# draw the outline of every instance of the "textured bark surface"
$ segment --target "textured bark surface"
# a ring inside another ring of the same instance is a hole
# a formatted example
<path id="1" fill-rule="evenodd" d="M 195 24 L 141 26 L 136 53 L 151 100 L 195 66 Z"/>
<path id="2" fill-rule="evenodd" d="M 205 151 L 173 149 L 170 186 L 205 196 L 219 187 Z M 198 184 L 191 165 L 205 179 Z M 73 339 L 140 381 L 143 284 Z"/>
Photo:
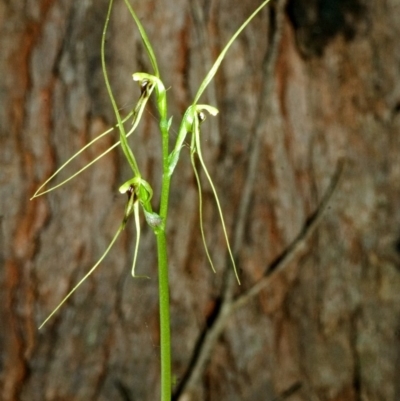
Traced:
<path id="1" fill-rule="evenodd" d="M 273 14 L 267 8 L 247 29 L 232 48 L 204 99 L 220 109 L 218 119 L 208 118 L 203 127 L 203 151 L 219 193 L 229 230 L 233 232 L 249 159 L 248 148 L 259 106 L 266 110 L 256 128 L 263 130 L 256 180 L 245 228 L 245 239 L 237 256 L 243 282 L 238 294 L 260 279 L 266 270 L 303 228 L 326 190 L 339 158 L 346 157 L 345 173 L 328 211 L 304 251 L 286 268 L 272 277 L 268 287 L 231 317 L 194 392 L 181 396 L 181 400 L 271 400 L 287 398 L 291 401 L 396 401 L 400 399 L 400 136 L 399 1 L 290 0 L 287 7 L 270 97 L 257 104 L 264 80 L 262 65 L 273 26 Z M 0 397 L 4 401 L 158 400 L 159 390 L 159 334 L 155 240 L 144 224 L 137 272 L 151 276 L 151 280 L 132 280 L 130 271 L 135 233 L 131 223 L 103 263 L 41 332 L 38 325 L 103 253 L 123 217 L 125 197 L 118 195 L 118 186 L 130 176 L 120 151 L 114 151 L 65 187 L 29 202 L 34 190 L 67 158 L 114 122 L 100 67 L 100 39 L 107 6 L 107 0 L 15 0 L 0 2 Z M 210 188 L 205 184 L 204 203 L 205 230 L 218 272 L 212 275 L 201 242 L 196 188 L 187 151 L 183 152 L 173 183 L 169 222 L 173 371 L 178 383 L 185 374 L 200 332 L 211 321 L 219 301 L 226 264 L 226 248 Z M 152 0 L 132 3 L 153 41 L 169 97 L 169 109 L 175 130 L 211 61 L 259 1 L 205 1 L 200 7 L 205 17 L 202 25 L 189 1 Z M 116 2 L 107 43 L 107 57 L 112 84 L 120 107 L 128 113 L 140 94 L 130 75 L 147 69 L 148 63 L 136 29 L 122 1 Z M 159 141 L 155 108 L 148 111 L 132 141 L 144 176 L 158 192 L 160 183 Z M 114 135 L 97 144 L 64 174 L 81 167 L 116 140 Z"/>

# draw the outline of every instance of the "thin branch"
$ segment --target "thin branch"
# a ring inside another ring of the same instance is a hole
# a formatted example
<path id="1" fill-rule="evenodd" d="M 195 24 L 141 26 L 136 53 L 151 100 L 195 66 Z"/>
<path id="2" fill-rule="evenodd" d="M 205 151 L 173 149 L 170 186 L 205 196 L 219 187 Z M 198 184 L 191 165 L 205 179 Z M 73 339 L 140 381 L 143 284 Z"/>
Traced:
<path id="1" fill-rule="evenodd" d="M 299 390 L 301 389 L 302 385 L 300 382 L 294 382 L 296 383 L 292 384 L 289 388 L 282 392 L 282 393 L 272 400 L 273 401 L 283 401 L 290 397 L 290 396 L 294 394 Z"/>
<path id="2" fill-rule="evenodd" d="M 207 327 L 200 337 L 200 340 L 196 347 L 197 351 L 194 355 L 190 365 L 191 367 L 183 379 L 172 400 L 177 400 L 180 394 L 192 391 L 200 378 L 204 371 L 212 351 L 228 320 L 237 309 L 243 306 L 262 291 L 261 290 L 271 283 L 272 276 L 283 270 L 292 262 L 301 255 L 303 251 L 307 250 L 307 243 L 317 228 L 333 197 L 339 186 L 344 169 L 344 161 L 342 158 L 338 163 L 330 184 L 316 210 L 308 219 L 302 229 L 296 237 L 275 260 L 267 267 L 263 278 L 256 283 L 248 290 L 231 301 L 224 300 L 219 313 L 210 327 Z"/>
<path id="3" fill-rule="evenodd" d="M 302 229 L 296 237 L 286 248 L 267 268 L 262 278 L 248 290 L 236 298 L 231 304 L 232 310 L 235 310 L 246 304 L 250 300 L 260 293 L 271 281 L 271 277 L 281 271 L 302 254 L 303 251 L 307 249 L 307 243 L 317 228 L 327 208 L 331 201 L 333 195 L 336 191 L 339 185 L 343 172 L 345 163 L 344 159 L 340 159 L 337 164 L 336 169 L 329 186 L 321 200 L 316 210 L 307 220 Z"/>

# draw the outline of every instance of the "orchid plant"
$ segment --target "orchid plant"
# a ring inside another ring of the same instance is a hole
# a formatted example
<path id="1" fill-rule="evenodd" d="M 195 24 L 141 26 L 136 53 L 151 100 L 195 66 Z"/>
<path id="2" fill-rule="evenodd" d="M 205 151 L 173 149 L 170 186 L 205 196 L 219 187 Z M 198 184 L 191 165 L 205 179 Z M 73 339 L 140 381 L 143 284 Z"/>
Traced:
<path id="1" fill-rule="evenodd" d="M 166 89 L 161 79 L 156 58 L 149 39 L 140 21 L 128 0 L 124 1 L 139 31 L 153 70 L 153 74 L 138 72 L 133 74 L 133 80 L 139 83 L 140 95 L 135 108 L 126 116 L 122 117 L 115 100 L 109 80 L 105 60 L 105 41 L 114 0 L 110 0 L 102 37 L 101 48 L 102 69 L 108 93 L 117 121 L 116 125 L 95 138 L 64 163 L 52 176 L 47 179 L 33 195 L 32 199 L 54 190 L 72 179 L 119 145 L 132 172 L 132 177 L 120 186 L 119 191 L 128 197 L 121 224 L 106 250 L 97 262 L 61 301 L 40 326 L 41 329 L 80 286 L 95 270 L 106 256 L 132 216 L 136 226 L 136 237 L 132 267 L 132 276 L 137 277 L 135 270 L 140 239 L 140 211 L 142 211 L 146 221 L 153 231 L 157 240 L 161 347 L 161 401 L 171 400 L 171 371 L 169 293 L 167 247 L 166 231 L 171 178 L 176 169 L 182 148 L 189 134 L 191 135 L 190 146 L 190 157 L 199 192 L 200 231 L 206 254 L 213 271 L 215 270 L 207 245 L 202 219 L 201 183 L 196 165 L 196 158 L 198 159 L 212 190 L 218 210 L 229 254 L 238 284 L 240 282 L 233 254 L 231 249 L 220 203 L 215 187 L 204 161 L 201 149 L 201 128 L 206 113 L 215 117 L 219 112 L 214 106 L 198 103 L 202 94 L 215 75 L 229 48 L 239 35 L 255 16 L 270 0 L 264 1 L 239 28 L 223 49 L 201 84 L 192 103 L 187 109 L 181 121 L 175 144 L 171 152 L 169 148 L 170 130 L 172 119 L 168 117 Z M 129 145 L 127 139 L 137 128 L 148 101 L 154 93 L 155 102 L 159 115 L 159 126 L 162 144 L 162 180 L 160 206 L 158 211 L 153 211 L 152 202 L 153 191 L 150 183 L 143 178 L 133 150 Z M 119 131 L 119 140 L 80 170 L 62 182 L 47 189 L 47 185 L 74 159 L 100 139 L 116 129 Z M 128 122 L 131 121 L 131 127 L 127 129 Z"/>

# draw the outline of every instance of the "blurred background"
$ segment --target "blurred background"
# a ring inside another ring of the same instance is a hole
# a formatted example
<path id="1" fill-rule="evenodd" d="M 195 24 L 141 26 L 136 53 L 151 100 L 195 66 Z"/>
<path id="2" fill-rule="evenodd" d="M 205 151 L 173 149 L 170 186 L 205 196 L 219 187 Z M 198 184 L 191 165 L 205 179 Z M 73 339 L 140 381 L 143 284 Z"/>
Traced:
<path id="1" fill-rule="evenodd" d="M 202 150 L 220 198 L 243 285 L 232 284 L 232 270 L 211 188 L 204 180 L 203 197 L 205 232 L 217 271 L 213 275 L 201 241 L 197 189 L 189 159 L 189 149 L 185 147 L 173 178 L 168 227 L 169 242 L 174 400 L 351 401 L 400 401 L 400 72 L 400 2 L 396 0 L 271 0 L 233 45 L 211 85 L 200 101 L 219 108 L 218 117 L 208 117 L 202 126 Z M 37 327 L 103 253 L 122 220 L 126 199 L 117 188 L 131 176 L 120 149 L 116 149 L 72 181 L 51 194 L 29 201 L 35 191 L 65 160 L 115 122 L 101 72 L 100 43 L 108 0 L 1 0 L 0 13 L 0 399 L 4 401 L 158 400 L 159 396 L 159 338 L 156 249 L 153 233 L 142 220 L 142 235 L 136 272 L 150 276 L 151 280 L 132 279 L 130 272 L 136 236 L 132 220 L 102 264 L 43 329 Z M 169 114 L 174 116 L 171 130 L 173 142 L 181 118 L 213 61 L 240 24 L 261 3 L 257 0 L 134 0 L 130 1 L 146 29 L 157 54 L 163 81 L 168 90 Z M 115 0 L 106 46 L 106 56 L 112 86 L 123 116 L 134 107 L 140 93 L 131 73 L 151 70 L 136 27 L 122 0 Z M 161 181 L 158 113 L 151 105 L 130 141 L 145 179 L 154 187 L 156 208 Z M 83 166 L 116 141 L 118 134 L 113 132 L 87 151 L 55 180 L 55 184 Z M 221 309 L 262 282 L 263 288 L 232 309 L 217 331 Z M 208 333 L 217 338 L 207 344 Z"/>

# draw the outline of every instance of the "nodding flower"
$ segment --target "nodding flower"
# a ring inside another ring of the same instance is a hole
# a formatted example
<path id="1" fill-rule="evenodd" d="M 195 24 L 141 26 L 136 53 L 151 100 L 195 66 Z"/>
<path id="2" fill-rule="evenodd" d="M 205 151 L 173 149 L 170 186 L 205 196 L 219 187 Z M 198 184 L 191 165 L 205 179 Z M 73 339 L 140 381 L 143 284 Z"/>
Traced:
<path id="1" fill-rule="evenodd" d="M 224 235 L 228 251 L 234 270 L 237 281 L 240 285 L 240 282 L 233 254 L 231 249 L 220 203 L 215 187 L 207 168 L 204 162 L 201 149 L 200 136 L 200 126 L 206 117 L 204 110 L 215 116 L 218 112 L 217 108 L 207 105 L 192 105 L 191 113 L 188 118 L 192 125 L 188 131 L 192 133 L 191 148 L 191 163 L 195 176 L 199 192 L 199 205 L 200 225 L 200 229 L 206 254 L 210 264 L 215 273 L 215 270 L 207 245 L 203 226 L 202 211 L 201 181 L 198 173 L 195 161 L 195 154 L 197 154 L 198 158 L 213 192 L 221 222 Z"/>

